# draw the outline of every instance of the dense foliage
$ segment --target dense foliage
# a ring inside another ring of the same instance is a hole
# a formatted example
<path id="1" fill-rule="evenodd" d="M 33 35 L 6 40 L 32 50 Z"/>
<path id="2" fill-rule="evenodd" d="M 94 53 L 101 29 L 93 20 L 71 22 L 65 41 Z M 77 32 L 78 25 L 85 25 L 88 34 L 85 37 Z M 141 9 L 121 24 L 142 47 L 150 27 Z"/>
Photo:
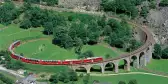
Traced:
<path id="1" fill-rule="evenodd" d="M 134 79 L 132 80 L 131 80 L 127 83 L 124 81 L 119 81 L 119 83 L 117 84 L 139 84 L 136 82 L 138 81 Z"/>
<path id="2" fill-rule="evenodd" d="M 165 7 L 163 6 L 168 6 L 168 0 L 161 0 L 161 3 L 160 1 L 159 5 Z"/>
<path id="3" fill-rule="evenodd" d="M 67 12 L 63 13 L 58 12 L 49 10 L 41 9 L 38 7 L 33 7 L 29 2 L 25 3 L 24 4 L 23 6 L 17 9 L 16 8 L 14 4 L 13 6 L 12 2 L 8 2 L 4 4 L 3 3 L 2 8 L 4 7 L 6 8 L 5 10 L 8 8 L 10 8 L 9 12 L 14 12 L 13 15 L 4 14 L 6 18 L 7 17 L 15 17 L 10 19 L 10 23 L 12 20 L 17 19 L 19 22 L 21 28 L 27 29 L 32 27 L 33 28 L 43 27 L 44 28 L 44 32 L 42 33 L 49 35 L 53 35 L 53 38 L 52 43 L 67 49 L 75 47 L 75 52 L 80 55 L 80 51 L 83 45 L 87 44 L 92 45 L 96 44 L 103 40 L 110 44 L 112 46 L 118 47 L 119 48 L 123 48 L 128 51 L 131 51 L 137 48 L 138 48 L 139 44 L 132 36 L 132 30 L 130 26 L 126 21 L 125 19 L 122 19 L 122 21 L 114 20 L 116 19 L 109 19 L 105 17 L 107 16 L 96 16 L 85 14 L 80 14 Z M 3 12 L 1 13 L 6 13 L 6 11 L 1 11 Z M 7 4 L 11 4 L 10 6 L 6 5 Z M 5 18 L 0 18 L 3 19 L 7 19 Z M 116 2 L 119 3 L 121 2 Z"/>
<path id="4" fill-rule="evenodd" d="M 58 4 L 58 0 L 24 0 L 24 2 L 28 2 L 36 4 L 43 4 L 44 3 L 49 6 L 53 6 Z"/>
<path id="5" fill-rule="evenodd" d="M 154 46 L 154 50 L 153 57 L 157 59 L 160 59 L 162 55 L 162 50 L 160 45 L 159 44 L 155 44 Z"/>
<path id="6" fill-rule="evenodd" d="M 11 23 L 14 19 L 18 18 L 19 12 L 18 10 L 12 2 L 8 2 L 4 3 L 1 7 L 0 5 L 0 14 L 1 12 L 0 17 L 0 23 L 3 24 L 7 25 Z"/>
<path id="7" fill-rule="evenodd" d="M 60 72 L 58 73 L 50 76 L 49 81 L 54 84 L 59 82 L 60 80 L 60 82 L 69 83 L 71 81 L 77 81 L 78 79 L 77 73 L 72 70 L 68 70 L 70 71 Z"/>
<path id="8" fill-rule="evenodd" d="M 143 0 L 102 0 L 102 4 L 101 4 L 104 10 L 107 11 L 113 11 L 113 12 L 121 14 L 122 13 L 126 14 L 132 17 L 132 18 L 136 18 L 134 17 L 138 16 L 138 8 L 137 10 L 136 5 L 140 5 L 142 1 L 145 1 Z"/>
<path id="9" fill-rule="evenodd" d="M 1 80 L 0 84 L 13 84 L 14 82 L 14 81 L 7 77 L 2 74 L 0 74 L 0 82 Z M 4 83 L 1 83 L 2 82 Z"/>
<path id="10" fill-rule="evenodd" d="M 80 54 L 79 57 L 80 58 L 85 58 L 94 57 L 94 53 L 91 51 L 87 51 L 85 52 Z"/>
<path id="11" fill-rule="evenodd" d="M 2 65 L 8 69 L 11 69 L 16 70 L 24 68 L 24 66 L 22 62 L 18 61 L 12 61 L 10 57 L 10 55 L 8 51 L 0 51 L 0 64 L 4 64 Z"/>
<path id="12" fill-rule="evenodd" d="M 141 9 L 140 15 L 145 18 L 146 18 L 149 12 L 149 8 L 147 6 L 143 6 Z"/>
<path id="13" fill-rule="evenodd" d="M 164 59 L 168 59 L 168 47 L 167 47 L 163 49 L 161 48 L 160 44 L 156 44 L 155 43 L 154 48 L 153 58 L 158 59 L 162 59 L 160 58 Z"/>
<path id="14" fill-rule="evenodd" d="M 52 34 L 53 34 L 53 44 L 55 44 L 61 47 L 63 47 L 67 49 L 69 48 L 76 47 L 76 52 L 79 53 L 82 45 L 87 44 L 93 45 L 98 43 L 101 37 L 107 39 L 107 42 L 112 46 L 123 48 L 127 49 L 127 48 L 131 48 L 131 46 L 125 46 L 129 44 L 130 44 L 132 38 L 131 35 L 131 29 L 127 22 L 124 20 L 121 21 L 123 22 L 120 22 L 114 19 L 111 19 L 107 20 L 107 19 L 104 15 L 103 17 L 89 16 L 85 14 L 81 14 L 81 16 L 80 17 L 77 13 L 74 17 L 74 15 L 64 16 L 52 11 L 47 10 L 43 10 L 37 7 L 30 7 L 29 9 L 25 8 L 23 9 L 26 9 L 24 15 L 24 19 L 21 23 L 20 27 L 26 29 L 30 27 L 38 27 L 43 26 L 44 28 L 44 33 L 49 35 Z M 128 49 L 130 50 L 135 50 L 133 49 Z"/>
<path id="15" fill-rule="evenodd" d="M 103 10 L 106 11 L 110 11 L 114 12 L 118 14 L 125 14 L 132 18 L 133 19 L 139 15 L 139 11 L 140 12 L 140 16 L 142 16 L 146 18 L 147 14 L 148 14 L 148 10 L 149 8 L 154 9 L 156 8 L 156 1 L 154 0 L 102 0 L 102 1 L 101 5 Z M 144 2 L 147 1 L 149 2 L 149 5 L 144 5 L 144 4 L 142 5 L 142 2 Z M 141 9 L 140 11 L 138 5 L 140 5 L 144 6 L 141 8 Z M 166 1 L 168 0 L 164 0 Z"/>

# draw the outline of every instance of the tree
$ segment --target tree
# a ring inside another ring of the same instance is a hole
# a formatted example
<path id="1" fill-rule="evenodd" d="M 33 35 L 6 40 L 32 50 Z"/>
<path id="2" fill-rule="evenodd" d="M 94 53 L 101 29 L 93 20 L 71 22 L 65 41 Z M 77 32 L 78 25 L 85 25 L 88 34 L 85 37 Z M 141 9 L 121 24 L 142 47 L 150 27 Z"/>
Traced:
<path id="1" fill-rule="evenodd" d="M 58 74 L 58 78 L 60 82 L 61 81 L 65 83 L 69 82 L 69 78 L 67 72 L 61 72 Z"/>
<path id="2" fill-rule="evenodd" d="M 19 16 L 19 12 L 15 5 L 10 1 L 5 2 L 1 7 L 0 5 L 0 14 L 1 12 L 0 17 L 0 23 L 3 24 L 8 25 L 9 24 L 15 19 Z"/>
<path id="3" fill-rule="evenodd" d="M 4 82 L 0 80 L 0 84 L 6 84 Z"/>
<path id="4" fill-rule="evenodd" d="M 127 48 L 128 53 L 129 52 L 134 50 L 141 46 L 141 43 L 135 40 L 136 39 L 131 39 L 133 40 L 130 40 L 129 45 Z"/>
<path id="5" fill-rule="evenodd" d="M 159 59 L 161 58 L 162 54 L 162 50 L 160 45 L 159 44 L 155 44 L 154 47 L 154 53 L 153 54 L 154 58 Z"/>
<path id="6" fill-rule="evenodd" d="M 92 51 L 87 51 L 85 52 L 80 55 L 79 54 L 79 58 L 85 58 L 94 57 L 94 55 Z"/>
<path id="7" fill-rule="evenodd" d="M 90 76 L 88 73 L 83 79 L 83 83 L 86 84 L 90 83 L 89 82 Z"/>
<path id="8" fill-rule="evenodd" d="M 59 26 L 56 28 L 55 29 L 53 32 L 54 35 L 53 44 L 55 44 L 61 47 L 63 47 L 67 49 L 68 48 L 72 48 L 73 46 L 73 39 L 68 35 L 68 31 L 66 27 L 64 26 Z"/>
<path id="9" fill-rule="evenodd" d="M 117 84 L 127 84 L 123 81 L 119 81 L 119 83 Z"/>
<path id="10" fill-rule="evenodd" d="M 43 14 L 44 14 L 43 10 L 38 7 L 31 7 L 30 9 L 25 12 L 23 13 L 25 13 L 23 18 L 24 18 L 30 21 L 31 22 L 31 26 L 34 27 L 40 27 L 42 24 L 43 19 L 42 21 L 43 17 L 44 18 Z"/>
<path id="11" fill-rule="evenodd" d="M 34 3 L 39 4 L 40 2 L 40 0 L 25 0 L 23 1 L 29 3 L 27 2 L 31 3 Z"/>
<path id="12" fill-rule="evenodd" d="M 130 80 L 128 84 L 138 84 L 137 81 L 138 80 L 132 79 L 134 80 Z"/>
<path id="13" fill-rule="evenodd" d="M 161 0 L 161 3 L 160 1 L 159 6 L 164 6 L 162 7 L 168 6 L 168 0 Z"/>
<path id="14" fill-rule="evenodd" d="M 157 3 L 155 1 L 151 1 L 149 7 L 152 9 L 156 9 L 156 7 Z"/>
<path id="15" fill-rule="evenodd" d="M 111 32 L 112 34 L 112 28 L 108 25 L 107 24 L 104 28 L 103 33 L 103 35 L 109 36 L 110 34 Z"/>
<path id="16" fill-rule="evenodd" d="M 87 31 L 88 29 L 87 34 L 89 41 L 88 39 L 88 44 L 91 44 L 92 45 L 97 43 L 101 33 L 100 31 L 100 27 L 98 25 L 96 21 L 93 20 L 88 24 Z"/>
<path id="17" fill-rule="evenodd" d="M 138 15 L 138 8 L 137 10 L 136 5 L 142 4 L 140 3 L 143 1 L 139 0 L 112 0 L 114 1 L 108 0 L 102 0 L 102 3 L 101 4 L 105 12 L 106 11 L 112 11 L 116 13 L 123 14 L 125 14 L 129 16 L 133 16 L 131 17 L 134 18 Z"/>
<path id="18" fill-rule="evenodd" d="M 20 61 L 15 61 L 17 62 L 12 63 L 12 68 L 10 69 L 18 70 L 19 69 L 23 69 L 24 68 L 24 64 Z"/>
<path id="19" fill-rule="evenodd" d="M 53 32 L 53 29 L 54 27 L 52 22 L 48 22 L 44 23 L 44 24 L 43 28 L 44 26 L 44 31 L 48 32 L 48 36 L 49 35 Z"/>
<path id="20" fill-rule="evenodd" d="M 147 16 L 149 12 L 149 10 L 147 6 L 143 6 L 141 9 L 140 15 L 146 19 Z"/>
<path id="21" fill-rule="evenodd" d="M 79 55 L 81 54 L 81 51 L 83 44 L 82 40 L 78 38 L 75 38 L 74 41 L 75 41 L 74 46 L 76 46 L 75 49 L 75 53 Z"/>
<path id="22" fill-rule="evenodd" d="M 0 74 L 0 78 L 3 83 L 1 84 L 5 83 L 3 84 L 13 84 L 14 82 L 15 81 L 11 81 L 13 80 L 7 77 L 2 74 Z"/>
<path id="23" fill-rule="evenodd" d="M 168 47 L 162 50 L 162 58 L 164 59 L 168 59 Z"/>
<path id="24" fill-rule="evenodd" d="M 47 4 L 49 6 L 53 6 L 57 4 L 58 4 L 58 0 L 44 0 Z"/>
<path id="25" fill-rule="evenodd" d="M 102 18 L 101 16 L 99 20 L 98 18 L 97 24 L 103 28 L 106 24 L 106 16 L 104 14 Z"/>
<path id="26" fill-rule="evenodd" d="M 120 35 L 116 33 L 114 33 L 110 34 L 110 36 L 108 38 L 108 43 L 112 46 L 120 48 L 123 48 L 124 40 L 123 40 L 119 37 L 122 37 Z M 119 40 L 119 38 L 120 38 L 120 39 Z"/>
<path id="27" fill-rule="evenodd" d="M 117 29 L 121 28 L 121 26 L 119 22 L 120 21 L 118 21 L 114 19 L 109 19 L 107 23 L 107 25 L 108 25 L 113 29 L 111 30 L 115 32 Z"/>
<path id="28" fill-rule="evenodd" d="M 49 81 L 53 83 L 57 83 L 58 81 L 58 77 L 57 76 L 59 75 L 55 74 L 53 75 L 51 75 L 49 79 Z"/>
<path id="29" fill-rule="evenodd" d="M 30 9 L 31 7 L 31 3 L 29 2 L 24 2 L 22 8 L 21 6 L 21 11 L 24 12 Z"/>
<path id="30" fill-rule="evenodd" d="M 105 57 L 106 59 L 110 58 L 110 54 L 106 54 Z"/>
<path id="31" fill-rule="evenodd" d="M 5 61 L 11 61 L 11 59 L 10 55 L 8 51 L 2 51 L 3 55 L 5 59 Z"/>
<path id="32" fill-rule="evenodd" d="M 84 74 L 82 73 L 80 73 L 79 77 L 82 78 L 83 78 Z"/>
<path id="33" fill-rule="evenodd" d="M 26 19 L 27 20 L 23 20 L 20 24 L 20 28 L 27 29 L 31 27 L 31 25 L 32 25 L 30 20 Z"/>
<path id="34" fill-rule="evenodd" d="M 78 79 L 77 73 L 75 71 L 71 70 L 68 71 L 70 81 L 77 81 Z"/>

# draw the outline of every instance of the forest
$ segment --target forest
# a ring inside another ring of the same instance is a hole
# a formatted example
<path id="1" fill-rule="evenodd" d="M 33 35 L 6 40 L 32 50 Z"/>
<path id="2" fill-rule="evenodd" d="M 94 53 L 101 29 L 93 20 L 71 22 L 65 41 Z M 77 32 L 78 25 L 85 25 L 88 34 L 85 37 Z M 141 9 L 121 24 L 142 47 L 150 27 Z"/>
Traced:
<path id="1" fill-rule="evenodd" d="M 76 52 L 80 51 L 83 45 L 87 44 L 92 45 L 96 44 L 103 40 L 113 47 L 122 48 L 126 50 L 127 51 L 131 51 L 138 48 L 141 44 L 141 43 L 136 41 L 133 37 L 132 34 L 133 32 L 131 27 L 127 22 L 125 18 L 124 18 L 120 21 L 117 20 L 112 18 L 108 18 L 104 15 L 105 16 L 97 16 L 85 14 L 75 13 L 71 13 L 65 12 L 65 14 L 55 11 L 41 9 L 38 7 L 33 6 L 29 3 L 25 2 L 22 7 L 18 8 L 11 2 L 9 1 L 5 3 L 0 7 L 1 16 L 0 14 L 0 23 L 6 25 L 13 23 L 20 25 L 20 28 L 26 29 L 33 28 L 43 27 L 44 29 L 43 33 L 47 35 L 53 35 L 53 38 L 52 43 L 61 47 L 68 49 L 75 47 Z"/>

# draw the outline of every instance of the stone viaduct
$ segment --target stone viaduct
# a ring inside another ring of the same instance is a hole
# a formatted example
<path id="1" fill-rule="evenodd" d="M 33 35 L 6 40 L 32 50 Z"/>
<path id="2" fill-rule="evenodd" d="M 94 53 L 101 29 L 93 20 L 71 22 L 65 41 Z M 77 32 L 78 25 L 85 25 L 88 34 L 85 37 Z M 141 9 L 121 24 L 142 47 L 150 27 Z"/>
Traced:
<path id="1" fill-rule="evenodd" d="M 122 68 L 127 71 L 130 71 L 130 66 L 132 66 L 136 68 L 140 68 L 146 66 L 150 61 L 152 57 L 152 53 L 153 49 L 154 41 L 152 34 L 150 32 L 146 27 L 147 26 L 141 27 L 141 25 L 138 25 L 131 22 L 128 22 L 133 25 L 138 29 L 140 29 L 137 31 L 142 31 L 141 36 L 143 36 L 144 41 L 144 45 L 141 46 L 141 47 L 134 51 L 130 53 L 126 54 L 124 54 L 116 58 L 107 59 L 102 62 L 98 63 L 87 64 L 79 65 L 74 65 L 68 66 L 71 68 L 76 71 L 77 70 L 84 70 L 88 73 L 92 72 L 91 71 L 91 68 L 94 66 L 99 66 L 101 70 L 102 74 L 103 73 L 108 69 L 108 71 L 114 71 L 116 73 L 120 72 L 119 71 L 119 67 L 120 67 L 119 65 L 120 61 L 124 61 Z M 111 66 L 110 70 L 108 68 L 109 64 Z"/>

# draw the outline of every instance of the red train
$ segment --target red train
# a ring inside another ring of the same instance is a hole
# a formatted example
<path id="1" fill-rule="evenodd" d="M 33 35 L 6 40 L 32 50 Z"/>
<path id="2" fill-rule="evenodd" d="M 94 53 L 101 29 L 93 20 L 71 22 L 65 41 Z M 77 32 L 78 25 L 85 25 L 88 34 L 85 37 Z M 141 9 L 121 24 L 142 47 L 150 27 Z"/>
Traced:
<path id="1" fill-rule="evenodd" d="M 81 64 L 96 63 L 104 61 L 103 60 L 103 58 L 101 57 L 96 57 L 84 59 L 80 59 L 66 60 L 42 60 L 30 58 L 26 58 L 17 54 L 14 53 L 13 50 L 15 47 L 19 46 L 21 42 L 19 41 L 15 41 L 15 42 L 11 44 L 8 50 L 10 51 L 11 55 L 12 58 L 17 60 L 21 60 L 23 62 L 33 64 L 48 65 L 68 65 Z"/>

